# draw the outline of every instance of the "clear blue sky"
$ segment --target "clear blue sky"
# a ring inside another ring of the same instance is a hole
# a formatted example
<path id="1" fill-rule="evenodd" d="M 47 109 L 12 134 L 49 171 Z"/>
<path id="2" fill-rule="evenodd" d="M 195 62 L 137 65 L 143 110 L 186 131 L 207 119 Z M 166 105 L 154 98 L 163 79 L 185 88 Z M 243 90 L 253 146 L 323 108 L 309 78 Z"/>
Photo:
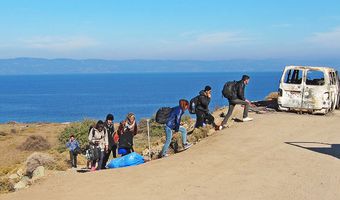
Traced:
<path id="1" fill-rule="evenodd" d="M 287 0 L 283 1 L 261 0 L 157 0 L 54 0 L 3 0 L 0 4 L 0 58 L 27 57 L 58 58 L 68 58 L 139 59 L 197 59 L 201 60 L 230 59 L 301 58 L 307 59 L 332 58 L 340 57 L 340 0 Z"/>

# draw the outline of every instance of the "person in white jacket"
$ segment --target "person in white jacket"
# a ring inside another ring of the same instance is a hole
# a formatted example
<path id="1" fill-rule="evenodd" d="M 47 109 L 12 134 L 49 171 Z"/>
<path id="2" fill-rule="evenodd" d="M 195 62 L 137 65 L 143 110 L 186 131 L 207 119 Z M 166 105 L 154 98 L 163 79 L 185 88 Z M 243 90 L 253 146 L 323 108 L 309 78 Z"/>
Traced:
<path id="1" fill-rule="evenodd" d="M 91 165 L 91 171 L 100 170 L 102 165 L 103 160 L 104 152 L 108 150 L 108 135 L 106 130 L 104 127 L 104 122 L 101 120 L 99 120 L 96 125 L 95 127 L 94 127 L 90 130 L 88 138 L 91 146 L 94 150 L 94 158 Z"/>

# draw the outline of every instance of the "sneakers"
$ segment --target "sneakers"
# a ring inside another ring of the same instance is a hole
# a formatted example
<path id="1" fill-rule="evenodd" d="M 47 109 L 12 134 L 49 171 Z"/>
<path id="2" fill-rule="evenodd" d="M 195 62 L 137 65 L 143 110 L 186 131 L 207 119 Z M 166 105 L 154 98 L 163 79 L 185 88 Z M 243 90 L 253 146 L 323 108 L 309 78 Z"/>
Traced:
<path id="1" fill-rule="evenodd" d="M 242 122 L 246 122 L 254 120 L 252 119 L 254 118 L 247 117 L 245 118 L 243 118 Z"/>
<path id="2" fill-rule="evenodd" d="M 92 171 L 90 172 L 96 171 L 96 167 L 91 167 L 90 171 Z"/>
<path id="3" fill-rule="evenodd" d="M 193 144 L 187 142 L 187 143 L 183 145 L 184 150 L 189 149 Z"/>
<path id="4" fill-rule="evenodd" d="M 223 129 L 223 127 L 221 126 L 215 126 L 215 130 L 218 131 Z"/>
<path id="5" fill-rule="evenodd" d="M 170 155 L 168 154 L 162 155 L 161 152 L 158 156 L 159 159 L 162 158 L 168 157 Z"/>

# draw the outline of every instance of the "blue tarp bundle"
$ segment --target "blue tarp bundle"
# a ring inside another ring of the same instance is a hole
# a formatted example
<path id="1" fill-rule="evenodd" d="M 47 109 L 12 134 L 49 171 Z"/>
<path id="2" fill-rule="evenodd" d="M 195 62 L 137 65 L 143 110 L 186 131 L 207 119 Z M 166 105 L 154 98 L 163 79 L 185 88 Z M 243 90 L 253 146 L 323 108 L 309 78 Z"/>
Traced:
<path id="1" fill-rule="evenodd" d="M 118 168 L 122 167 L 133 166 L 138 165 L 144 163 L 144 157 L 134 152 L 131 153 L 122 157 L 113 159 L 107 164 L 107 168 Z"/>

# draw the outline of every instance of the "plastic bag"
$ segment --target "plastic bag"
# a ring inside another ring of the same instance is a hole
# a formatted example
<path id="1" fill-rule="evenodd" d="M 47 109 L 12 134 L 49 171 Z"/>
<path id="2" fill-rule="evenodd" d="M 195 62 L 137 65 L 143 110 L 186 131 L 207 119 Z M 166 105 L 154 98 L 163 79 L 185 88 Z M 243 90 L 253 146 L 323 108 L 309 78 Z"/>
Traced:
<path id="1" fill-rule="evenodd" d="M 121 157 L 119 158 L 112 159 L 107 165 L 107 168 L 116 168 L 132 166 L 138 165 L 144 163 L 144 159 L 143 156 L 140 155 L 135 152 L 133 152 L 129 154 Z"/>

